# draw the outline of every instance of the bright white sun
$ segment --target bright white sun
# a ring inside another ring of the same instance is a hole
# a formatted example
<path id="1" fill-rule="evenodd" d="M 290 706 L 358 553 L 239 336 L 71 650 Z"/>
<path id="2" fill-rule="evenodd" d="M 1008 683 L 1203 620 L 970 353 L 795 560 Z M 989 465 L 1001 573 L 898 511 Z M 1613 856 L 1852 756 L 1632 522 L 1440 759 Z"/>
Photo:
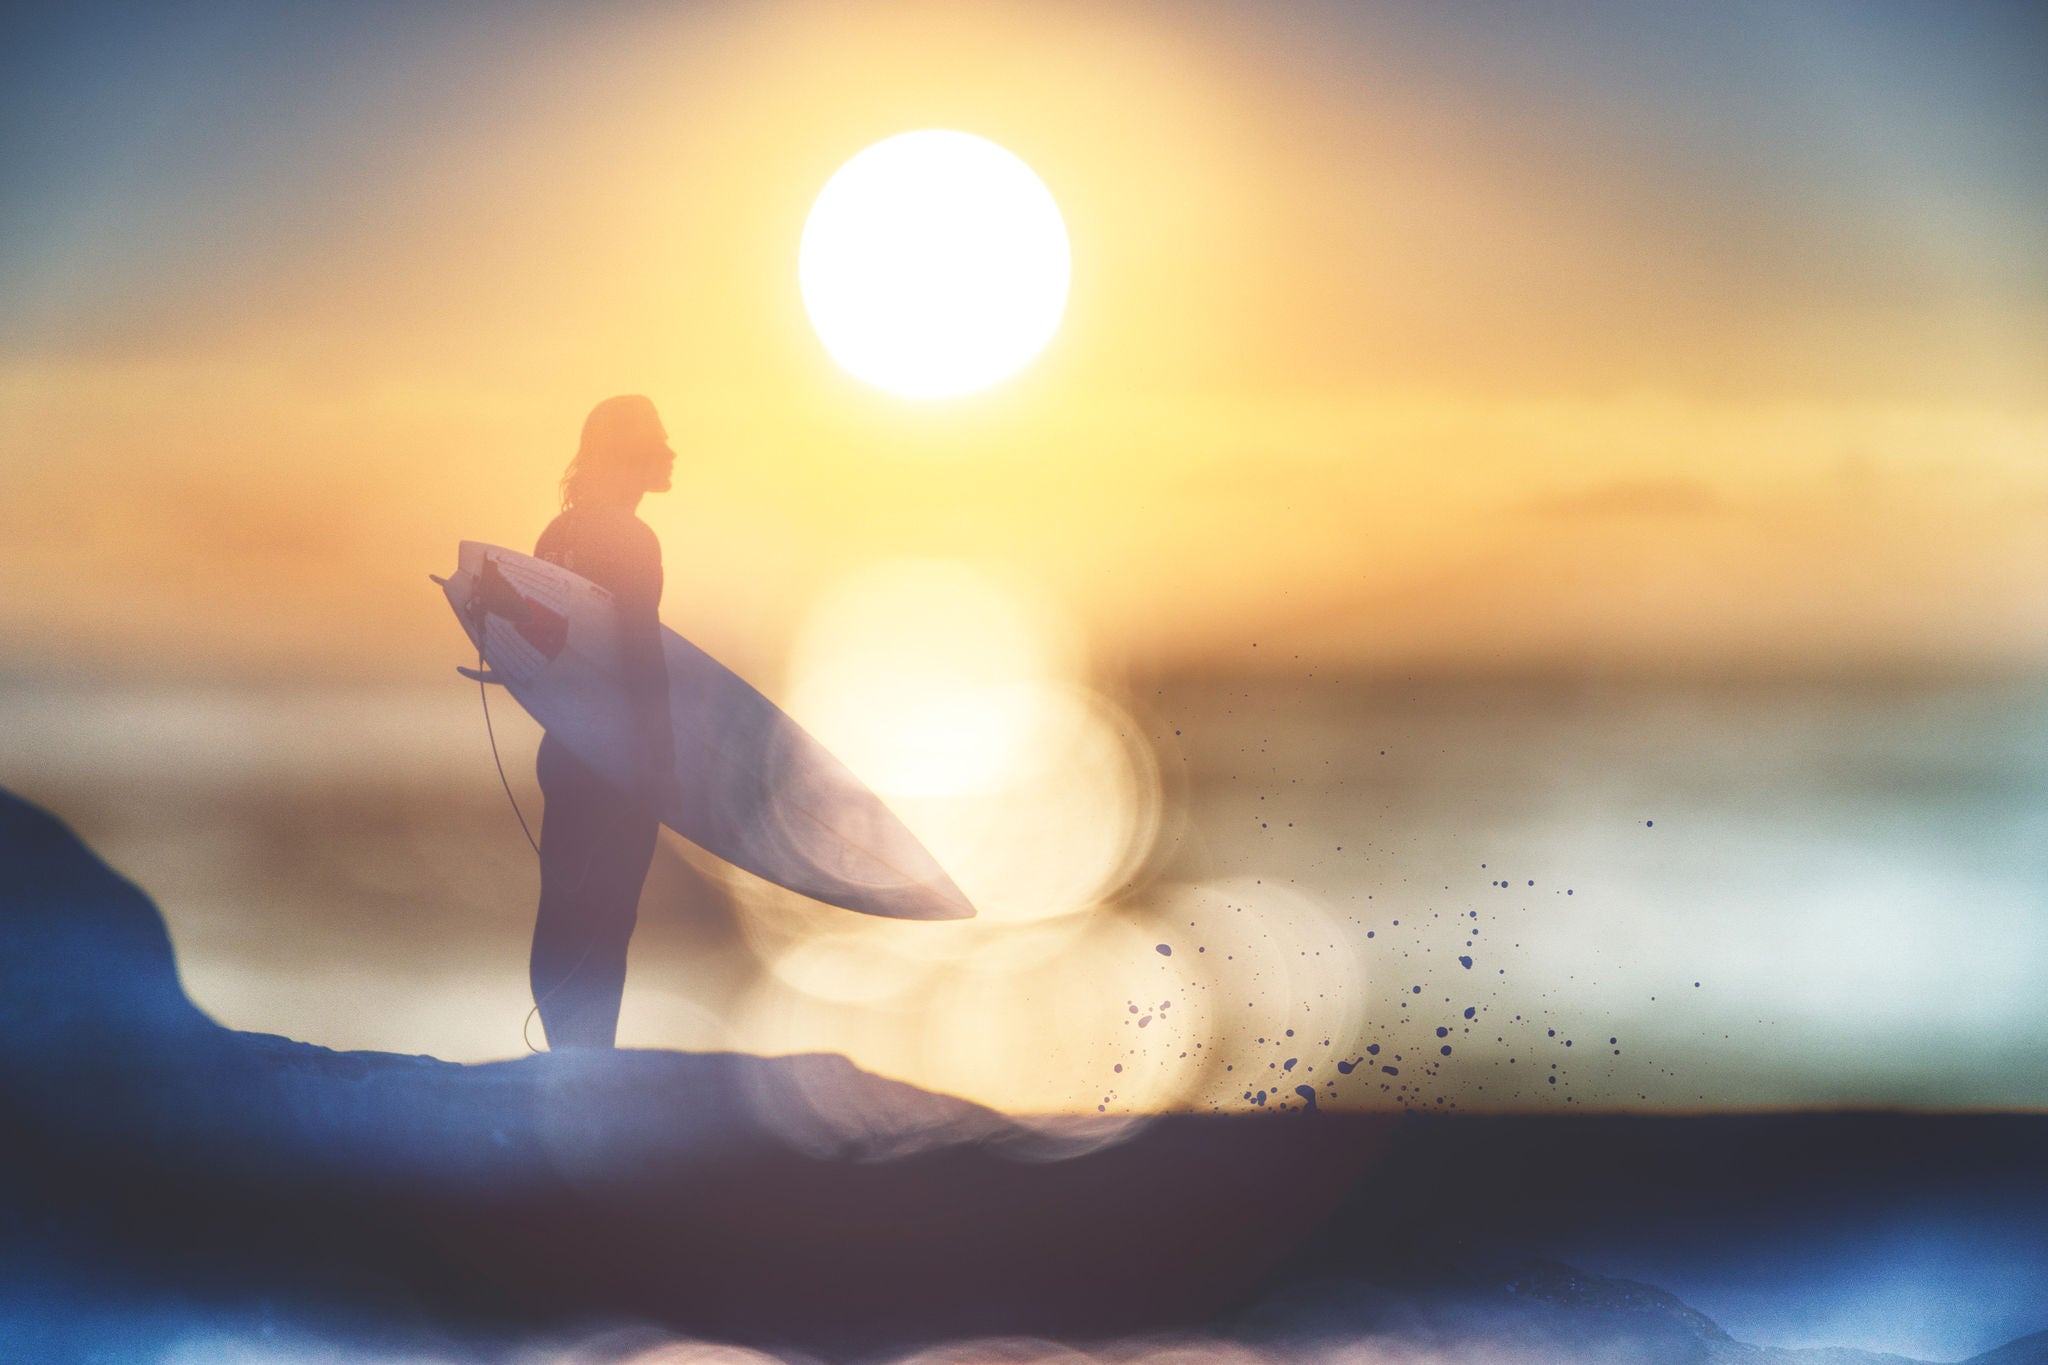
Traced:
<path id="1" fill-rule="evenodd" d="M 987 387 L 1015 372 L 1040 351 L 1059 325 L 1069 288 L 1070 256 L 1065 226 L 1052 195 L 1024 161 L 991 141 L 958 131 L 921 130 L 890 137 L 853 156 L 828 180 L 811 209 L 800 247 L 799 276 L 807 311 L 825 347 L 841 366 L 872 385 L 922 400 L 952 396 Z"/>

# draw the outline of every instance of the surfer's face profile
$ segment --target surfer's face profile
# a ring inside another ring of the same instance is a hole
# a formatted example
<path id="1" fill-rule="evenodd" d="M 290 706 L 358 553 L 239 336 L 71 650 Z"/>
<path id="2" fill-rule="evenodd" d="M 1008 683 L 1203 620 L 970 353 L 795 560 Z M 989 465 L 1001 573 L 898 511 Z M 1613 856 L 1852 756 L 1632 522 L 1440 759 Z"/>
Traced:
<path id="1" fill-rule="evenodd" d="M 647 452 L 647 492 L 665 492 L 671 489 L 676 454 L 665 438 Z"/>

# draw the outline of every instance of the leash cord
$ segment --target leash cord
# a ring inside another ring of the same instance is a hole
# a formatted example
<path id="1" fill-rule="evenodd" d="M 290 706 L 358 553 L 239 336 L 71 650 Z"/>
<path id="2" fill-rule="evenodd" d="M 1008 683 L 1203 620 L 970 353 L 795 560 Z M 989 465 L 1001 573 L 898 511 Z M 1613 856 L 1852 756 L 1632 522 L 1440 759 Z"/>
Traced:
<path id="1" fill-rule="evenodd" d="M 532 834 L 509 784 L 500 756 L 488 703 L 488 686 L 484 679 L 486 664 L 481 640 L 482 632 L 480 628 L 478 646 L 478 681 L 480 700 L 493 759 L 503 788 L 523 834 L 536 856 L 540 855 L 540 846 Z"/>
<path id="2" fill-rule="evenodd" d="M 482 644 L 480 627 L 478 634 L 478 680 L 480 700 L 494 763 L 503 788 L 524 836 L 537 857 L 541 856 L 539 844 L 531 832 L 505 772 L 497 743 L 488 703 L 488 686 L 483 677 L 487 667 Z M 587 961 L 595 945 L 591 943 L 566 975 L 535 1001 L 522 1023 L 522 1041 L 532 1055 L 542 1051 L 534 1047 L 530 1039 L 530 1027 L 542 1004 L 571 981 Z M 572 901 L 586 879 L 595 855 L 592 849 L 570 894 Z"/>

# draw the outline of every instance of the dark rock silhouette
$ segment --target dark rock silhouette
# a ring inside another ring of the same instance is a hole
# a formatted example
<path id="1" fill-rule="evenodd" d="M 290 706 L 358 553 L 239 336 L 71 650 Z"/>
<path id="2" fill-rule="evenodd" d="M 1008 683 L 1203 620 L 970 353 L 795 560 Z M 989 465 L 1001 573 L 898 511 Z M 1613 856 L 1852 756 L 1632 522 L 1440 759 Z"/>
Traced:
<path id="1" fill-rule="evenodd" d="M 1130 1129 L 1095 1121 L 1024 1122 L 861 1072 L 842 1058 L 655 1053 L 568 1054 L 471 1067 L 391 1054 L 347 1053 L 221 1028 L 189 1002 L 157 909 L 46 812 L 0 791 L 0 1328 L 18 1359 L 149 1358 L 150 1304 L 276 1305 L 344 1337 L 414 1328 L 512 1338 L 581 1322 L 635 1319 L 684 1334 L 849 1359 L 936 1339 L 1023 1333 L 1076 1340 L 1171 1327 L 1281 1345 L 1370 1336 L 1491 1362 L 1561 1358 L 1860 1365 L 1899 1359 L 1860 1352 L 1787 1353 L 1742 1344 L 1662 1290 L 1561 1265 L 1558 1248 L 1679 1244 L 1733 1259 L 1795 1231 L 1856 1237 L 1872 1217 L 1922 1206 L 1967 1211 L 2039 1239 L 2048 1228 L 2048 1119 L 2033 1115 L 1384 1116 L 1313 1113 L 1162 1117 Z M 2048 1363 L 2047 1332 L 1979 1357 L 1978 1365 Z M 112 1284 L 143 1305 L 116 1327 L 91 1296 Z"/>
<path id="2" fill-rule="evenodd" d="M 2006 1345 L 1972 1358 L 1966 1365 L 2048 1365 L 2048 1330 L 2015 1340 Z"/>
<path id="3" fill-rule="evenodd" d="M 1710 1319 L 1666 1292 L 1626 1279 L 1590 1274 L 1560 1263 L 1537 1261 L 1399 1290 L 1368 1281 L 1319 1281 L 1283 1290 L 1244 1316 L 1236 1334 L 1257 1343 L 1296 1347 L 1377 1337 L 1397 1347 L 1393 1358 L 1408 1358 L 1424 1347 L 1427 1359 L 1490 1365 L 1550 1365 L 1554 1362 L 1626 1362 L 1630 1365 L 1928 1365 L 1906 1356 L 1846 1348 L 1772 1348 L 1736 1341 Z M 1973 1357 L 1961 1365 L 2041 1365 L 2048 1360 L 2048 1332 Z"/>
<path id="4" fill-rule="evenodd" d="M 839 1351 L 995 1331 L 1094 1335 L 1199 1319 L 1244 1293 L 1333 1207 L 1371 1155 L 1363 1132 L 1268 1122 L 1148 1125 L 1132 1136 L 1104 1123 L 1022 1126 L 980 1107 L 865 1074 L 835 1055 L 782 1058 L 642 1052 L 568 1053 L 472 1067 L 386 1054 L 344 1053 L 215 1026 L 182 993 L 167 932 L 154 906 L 47 813 L 0 793 L 0 1068 L 10 1140 L 71 1210 L 118 1209 L 123 1254 L 315 1284 L 367 1268 L 427 1299 L 484 1317 L 559 1320 L 604 1313 L 644 1316 L 694 1334 Z"/>

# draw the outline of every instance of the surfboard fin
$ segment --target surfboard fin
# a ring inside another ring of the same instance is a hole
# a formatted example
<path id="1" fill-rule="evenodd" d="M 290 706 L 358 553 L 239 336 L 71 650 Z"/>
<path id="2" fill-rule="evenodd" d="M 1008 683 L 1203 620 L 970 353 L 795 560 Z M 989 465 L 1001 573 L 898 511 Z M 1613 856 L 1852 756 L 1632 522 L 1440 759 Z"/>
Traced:
<path id="1" fill-rule="evenodd" d="M 479 683 L 503 685 L 503 680 L 492 671 L 487 669 L 482 671 L 464 666 L 458 665 L 455 670 L 463 676 Z"/>

